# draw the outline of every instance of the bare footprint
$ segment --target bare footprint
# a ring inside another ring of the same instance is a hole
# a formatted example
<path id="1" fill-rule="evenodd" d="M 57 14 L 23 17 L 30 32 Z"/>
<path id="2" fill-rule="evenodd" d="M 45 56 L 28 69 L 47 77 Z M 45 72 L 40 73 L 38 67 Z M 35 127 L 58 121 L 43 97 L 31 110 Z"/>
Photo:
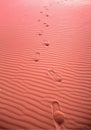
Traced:
<path id="1" fill-rule="evenodd" d="M 55 111 L 53 115 L 54 120 L 55 120 L 58 125 L 62 125 L 64 122 L 64 114 L 60 111 Z"/>
<path id="2" fill-rule="evenodd" d="M 55 80 L 57 82 L 62 82 L 62 80 L 61 76 L 56 73 L 53 69 L 49 69 L 51 70 L 48 70 L 48 73 L 51 79 Z"/>
<path id="3" fill-rule="evenodd" d="M 59 101 L 55 100 L 56 101 L 52 101 L 52 108 L 53 112 L 54 112 L 58 110 L 60 111 L 60 105 Z"/>
<path id="4" fill-rule="evenodd" d="M 52 114 L 53 120 L 56 130 L 63 130 L 64 118 L 64 114 L 65 113 L 61 112 L 60 107 L 60 105 L 58 101 L 53 101 L 52 104 Z"/>
<path id="5" fill-rule="evenodd" d="M 49 46 L 51 44 L 47 41 L 44 41 L 43 44 L 45 46 Z"/>
<path id="6" fill-rule="evenodd" d="M 37 52 L 36 51 L 34 61 L 37 62 L 40 60 L 40 54 L 41 53 Z"/>

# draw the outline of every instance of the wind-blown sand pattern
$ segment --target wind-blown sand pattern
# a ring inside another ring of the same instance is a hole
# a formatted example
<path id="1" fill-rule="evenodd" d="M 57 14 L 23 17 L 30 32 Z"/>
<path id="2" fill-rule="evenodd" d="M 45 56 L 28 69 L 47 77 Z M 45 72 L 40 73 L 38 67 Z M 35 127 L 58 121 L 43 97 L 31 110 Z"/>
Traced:
<path id="1" fill-rule="evenodd" d="M 29 0 L 31 1 L 23 0 L 16 0 L 12 1 L 2 0 L 0 2 L 0 130 L 65 130 L 91 130 L 91 4 L 85 0 L 85 5 L 84 2 L 77 4 L 77 1 L 73 0 L 70 5 L 70 0 L 66 1 L 61 1 L 55 0 L 51 1 L 47 0 Z"/>

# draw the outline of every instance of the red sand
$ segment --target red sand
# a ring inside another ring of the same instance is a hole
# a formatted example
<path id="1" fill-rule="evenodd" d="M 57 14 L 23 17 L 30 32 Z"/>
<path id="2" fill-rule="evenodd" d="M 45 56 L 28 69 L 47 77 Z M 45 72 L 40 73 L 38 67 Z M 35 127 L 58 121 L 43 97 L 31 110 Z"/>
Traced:
<path id="1" fill-rule="evenodd" d="M 91 2 L 86 2 L 86 0 L 81 1 L 71 0 L 66 1 L 56 0 L 50 1 L 52 0 L 0 0 L 0 130 L 6 129 L 7 130 L 91 130 Z M 56 111 L 60 111 L 58 117 L 54 117 Z M 61 124 L 61 120 L 64 122 Z"/>

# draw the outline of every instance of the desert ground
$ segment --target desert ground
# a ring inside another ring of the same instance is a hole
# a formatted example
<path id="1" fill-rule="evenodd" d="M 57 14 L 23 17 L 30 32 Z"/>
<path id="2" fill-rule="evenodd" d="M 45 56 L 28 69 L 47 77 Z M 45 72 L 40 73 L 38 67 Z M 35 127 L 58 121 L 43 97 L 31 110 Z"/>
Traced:
<path id="1" fill-rule="evenodd" d="M 91 130 L 91 1 L 89 0 L 36 0 L 0 0 L 0 130 Z"/>

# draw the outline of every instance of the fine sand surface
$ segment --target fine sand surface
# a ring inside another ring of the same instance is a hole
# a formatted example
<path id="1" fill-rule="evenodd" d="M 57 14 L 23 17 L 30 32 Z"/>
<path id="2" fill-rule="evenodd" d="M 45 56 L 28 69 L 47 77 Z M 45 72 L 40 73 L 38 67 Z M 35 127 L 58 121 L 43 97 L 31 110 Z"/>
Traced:
<path id="1" fill-rule="evenodd" d="M 64 0 L 24 0 L 0 0 L 0 130 L 65 130 L 91 130 L 91 2 L 88 0 L 72 0 Z"/>

